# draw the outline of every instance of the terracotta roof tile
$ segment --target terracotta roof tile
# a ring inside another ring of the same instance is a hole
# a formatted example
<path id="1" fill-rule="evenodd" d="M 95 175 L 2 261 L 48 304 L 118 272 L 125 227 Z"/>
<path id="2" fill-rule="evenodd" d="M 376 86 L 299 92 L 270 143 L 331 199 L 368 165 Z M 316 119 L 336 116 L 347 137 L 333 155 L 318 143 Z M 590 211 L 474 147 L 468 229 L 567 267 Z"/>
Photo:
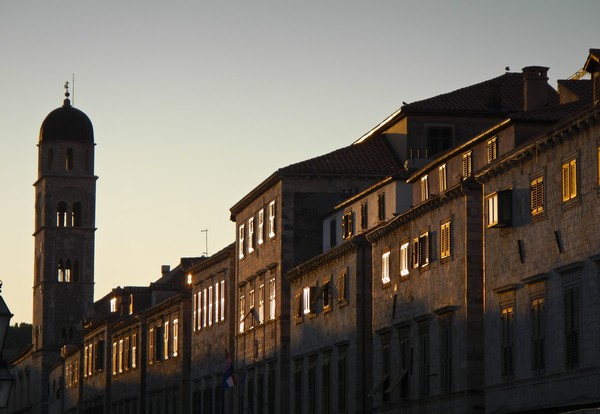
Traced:
<path id="1" fill-rule="evenodd" d="M 353 174 L 371 176 L 385 176 L 393 174 L 402 169 L 403 165 L 383 136 L 379 135 L 369 140 L 351 145 L 314 158 L 296 163 L 279 169 L 279 173 L 285 175 L 293 175 L 297 174 L 306 175 L 349 175 Z"/>
<path id="2" fill-rule="evenodd" d="M 523 107 L 523 73 L 506 73 L 498 77 L 430 98 L 405 105 L 404 109 L 407 113 L 416 111 L 441 112 L 457 112 L 486 113 L 495 114 L 522 111 Z M 548 93 L 551 98 L 549 102 L 553 104 L 558 102 L 557 92 L 548 84 Z M 502 99 L 494 99 L 494 95 L 499 97 Z"/>

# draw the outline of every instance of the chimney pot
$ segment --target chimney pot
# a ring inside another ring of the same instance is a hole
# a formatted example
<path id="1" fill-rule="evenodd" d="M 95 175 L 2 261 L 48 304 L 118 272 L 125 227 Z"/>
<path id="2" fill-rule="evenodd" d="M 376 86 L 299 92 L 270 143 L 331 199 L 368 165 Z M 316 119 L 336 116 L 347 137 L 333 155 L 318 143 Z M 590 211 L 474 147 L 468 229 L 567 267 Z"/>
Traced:
<path id="1" fill-rule="evenodd" d="M 549 68 L 540 66 L 529 66 L 522 69 L 523 77 L 524 107 L 524 111 L 539 109 L 547 105 L 548 101 L 548 78 L 547 73 Z"/>
<path id="2" fill-rule="evenodd" d="M 161 268 L 161 272 L 163 276 L 169 273 L 170 271 L 170 265 L 162 265 Z"/>

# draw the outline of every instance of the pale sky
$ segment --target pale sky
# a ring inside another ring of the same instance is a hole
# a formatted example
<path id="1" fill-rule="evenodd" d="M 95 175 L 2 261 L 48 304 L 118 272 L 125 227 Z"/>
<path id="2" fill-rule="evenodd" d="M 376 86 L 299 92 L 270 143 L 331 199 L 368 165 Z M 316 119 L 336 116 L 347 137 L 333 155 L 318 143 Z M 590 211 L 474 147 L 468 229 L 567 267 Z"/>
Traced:
<path id="1" fill-rule="evenodd" d="M 556 78 L 567 78 L 583 66 L 590 48 L 600 48 L 597 18 L 600 8 L 598 0 L 474 1 L 274 1 L 51 1 L 0 1 L 0 190 L 0 254 L 2 294 L 17 322 L 31 322 L 32 305 L 34 192 L 32 185 L 37 177 L 37 142 L 40 125 L 48 113 L 63 104 L 63 84 L 75 75 L 74 105 L 89 115 L 95 130 L 97 188 L 95 298 L 100 298 L 116 286 L 147 285 L 159 277 L 161 264 L 177 265 L 181 257 L 201 256 L 206 250 L 204 229 L 208 229 L 208 254 L 213 254 L 236 239 L 228 209 L 278 168 L 349 145 L 406 102 L 420 100 L 501 75 L 507 65 L 516 72 L 529 65 L 549 66 L 550 83 L 556 88 Z"/>

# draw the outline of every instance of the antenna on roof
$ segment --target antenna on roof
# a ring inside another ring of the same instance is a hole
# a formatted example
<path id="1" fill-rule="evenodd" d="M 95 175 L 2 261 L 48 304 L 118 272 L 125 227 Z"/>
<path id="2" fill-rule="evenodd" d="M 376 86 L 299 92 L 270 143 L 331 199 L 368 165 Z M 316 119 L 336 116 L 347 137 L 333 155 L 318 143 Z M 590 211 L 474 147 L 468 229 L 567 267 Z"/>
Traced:
<path id="1" fill-rule="evenodd" d="M 205 251 L 202 253 L 207 256 L 208 256 L 208 229 L 206 228 L 207 229 L 203 229 L 200 231 L 206 233 L 205 242 Z"/>
<path id="2" fill-rule="evenodd" d="M 72 73 L 72 105 L 75 106 L 75 86 L 74 73 Z"/>

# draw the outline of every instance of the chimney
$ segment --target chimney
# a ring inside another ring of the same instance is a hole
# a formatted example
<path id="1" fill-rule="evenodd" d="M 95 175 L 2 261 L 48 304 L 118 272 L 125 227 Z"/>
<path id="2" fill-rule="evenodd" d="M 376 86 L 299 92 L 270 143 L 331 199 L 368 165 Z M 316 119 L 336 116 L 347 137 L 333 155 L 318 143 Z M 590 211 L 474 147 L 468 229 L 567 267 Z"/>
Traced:
<path id="1" fill-rule="evenodd" d="M 539 109 L 547 105 L 548 101 L 548 77 L 547 75 L 548 67 L 534 66 L 530 66 L 522 68 L 523 78 L 524 104 L 524 111 Z"/>
<path id="2" fill-rule="evenodd" d="M 162 276 L 166 276 L 170 271 L 170 265 L 163 265 L 162 264 L 161 269 Z"/>

